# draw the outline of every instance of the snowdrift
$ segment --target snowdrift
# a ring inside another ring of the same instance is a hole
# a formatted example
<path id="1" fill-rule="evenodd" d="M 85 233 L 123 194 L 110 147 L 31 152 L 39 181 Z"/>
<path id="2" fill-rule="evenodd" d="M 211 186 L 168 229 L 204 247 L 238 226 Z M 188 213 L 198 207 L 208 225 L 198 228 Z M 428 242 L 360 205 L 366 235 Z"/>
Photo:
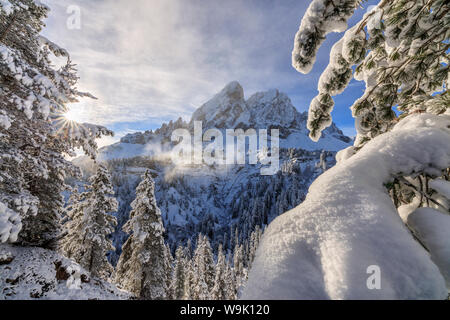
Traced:
<path id="1" fill-rule="evenodd" d="M 242 295 L 242 299 L 446 299 L 448 294 L 443 274 L 448 274 L 448 270 L 439 270 L 438 265 L 442 268 L 448 267 L 441 255 L 449 250 L 450 242 L 445 243 L 445 238 L 436 244 L 437 239 L 428 240 L 441 251 L 434 255 L 440 263 L 434 263 L 429 255 L 413 237 L 401 219 L 384 186 L 396 174 L 408 175 L 423 170 L 430 174 L 440 175 L 441 170 L 450 166 L 450 115 L 421 114 L 406 117 L 391 131 L 375 138 L 356 154 L 346 159 L 341 155 L 339 163 L 319 177 L 311 186 L 306 200 L 300 205 L 275 219 L 269 226 L 257 251 L 255 260 L 249 275 L 249 281 Z M 372 266 L 379 266 L 381 280 L 379 289 L 369 289 L 367 283 Z M 450 216 L 442 215 L 441 219 L 449 220 Z M 353 152 L 343 152 L 348 156 Z"/>
<path id="2" fill-rule="evenodd" d="M 0 244 L 0 300 L 15 300 L 42 299 L 47 300 L 51 299 L 62 300 L 87 300 L 91 299 L 100 300 L 107 300 L 130 299 L 132 295 L 124 291 L 117 289 L 113 284 L 91 277 L 89 273 L 82 268 L 76 263 L 71 260 L 66 258 L 54 251 L 35 247 L 23 247 L 6 244 Z"/>

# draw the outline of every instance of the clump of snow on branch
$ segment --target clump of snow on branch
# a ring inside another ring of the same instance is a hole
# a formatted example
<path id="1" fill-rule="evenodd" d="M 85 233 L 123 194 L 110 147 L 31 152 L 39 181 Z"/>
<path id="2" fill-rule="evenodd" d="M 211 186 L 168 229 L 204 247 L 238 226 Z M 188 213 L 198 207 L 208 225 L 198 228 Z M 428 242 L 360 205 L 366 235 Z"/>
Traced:
<path id="1" fill-rule="evenodd" d="M 442 216 L 422 224 L 418 222 L 418 215 L 413 214 L 411 222 L 416 227 L 431 251 L 431 258 L 423 247 L 416 241 L 401 219 L 384 185 L 400 173 L 405 175 L 422 172 L 435 176 L 450 165 L 450 115 L 421 114 L 408 116 L 389 132 L 378 136 L 369 142 L 355 154 L 324 173 L 312 184 L 305 200 L 301 205 L 277 218 L 269 226 L 263 237 L 250 273 L 248 282 L 243 295 L 243 299 L 446 299 L 448 292 L 444 278 L 448 276 L 445 270 L 448 244 L 444 245 L 447 236 L 437 238 L 429 234 L 438 220 L 444 220 Z M 373 265 L 379 266 L 381 273 L 381 290 L 369 290 L 367 286 L 367 268 Z"/>
<path id="2" fill-rule="evenodd" d="M 22 227 L 20 215 L 16 212 L 10 209 L 4 204 L 0 201 L 0 242 L 3 243 L 8 241 L 15 242 Z"/>
<path id="3" fill-rule="evenodd" d="M 7 0 L 0 0 L 0 9 L 6 13 L 6 15 L 9 15 L 14 12 L 14 8 L 12 4 Z"/>
<path id="4" fill-rule="evenodd" d="M 429 186 L 433 189 L 435 190 L 445 197 L 450 200 L 450 182 L 446 180 L 440 179 L 434 179 L 429 182 Z"/>
<path id="5" fill-rule="evenodd" d="M 419 208 L 408 216 L 408 225 L 414 229 L 423 241 L 430 253 L 432 261 L 437 265 L 445 279 L 448 288 L 450 288 L 450 216 L 432 208 Z"/>
<path id="6" fill-rule="evenodd" d="M 21 9 L 25 9 L 25 10 L 29 9 L 29 6 L 20 2 L 12 2 L 8 0 L 0 0 L 0 12 L 2 11 L 8 16 L 12 14 L 16 11 Z M 50 8 L 39 0 L 30 0 L 34 5 L 44 10 L 49 11 L 50 11 Z"/>
<path id="7" fill-rule="evenodd" d="M 81 269 L 79 265 L 73 264 L 66 268 L 67 273 L 71 274 L 70 275 L 66 282 L 66 284 L 67 288 L 72 289 L 78 290 L 81 289 Z"/>
<path id="8" fill-rule="evenodd" d="M 42 46 L 47 46 L 52 53 L 57 57 L 63 56 L 64 57 L 69 57 L 69 54 L 67 50 L 59 46 L 45 37 L 41 35 L 38 39 Z"/>
<path id="9" fill-rule="evenodd" d="M 358 1 L 354 0 L 340 0 L 336 1 L 326 0 L 315 0 L 312 1 L 305 14 L 295 38 L 294 48 L 292 54 L 292 63 L 295 69 L 303 73 L 309 73 L 311 70 L 315 61 L 317 52 L 324 40 L 327 34 L 333 32 L 343 32 L 347 27 L 347 21 L 353 13 L 357 5 Z"/>
<path id="10" fill-rule="evenodd" d="M 6 131 L 11 125 L 12 119 L 2 110 L 0 110 L 0 127 L 4 128 Z"/>
<path id="11" fill-rule="evenodd" d="M 330 62 L 320 77 L 318 88 L 319 94 L 311 101 L 308 123 L 311 139 L 317 142 L 323 130 L 331 124 L 331 112 L 333 108 L 332 96 L 342 93 L 351 81 L 353 72 L 352 67 L 356 65 L 354 79 L 365 82 L 366 89 L 363 95 L 351 105 L 352 114 L 356 119 L 357 135 L 354 146 L 359 147 L 379 134 L 388 131 L 395 123 L 397 116 L 393 110 L 394 106 L 405 115 L 416 112 L 424 112 L 441 114 L 449 107 L 450 101 L 447 93 L 448 83 L 448 48 L 448 30 L 450 5 L 441 0 L 429 1 L 425 3 L 401 0 L 389 1 L 382 0 L 353 27 L 346 31 L 342 39 L 335 44 L 330 53 Z M 327 6 L 335 6 L 347 13 L 340 16 L 345 22 L 355 10 L 350 10 L 349 1 L 313 1 L 303 19 L 296 37 L 293 55 L 293 66 L 300 72 L 307 73 L 311 70 L 317 50 L 324 40 L 326 33 L 334 30 L 343 31 L 347 28 L 331 28 L 335 25 L 334 14 L 326 15 Z"/>

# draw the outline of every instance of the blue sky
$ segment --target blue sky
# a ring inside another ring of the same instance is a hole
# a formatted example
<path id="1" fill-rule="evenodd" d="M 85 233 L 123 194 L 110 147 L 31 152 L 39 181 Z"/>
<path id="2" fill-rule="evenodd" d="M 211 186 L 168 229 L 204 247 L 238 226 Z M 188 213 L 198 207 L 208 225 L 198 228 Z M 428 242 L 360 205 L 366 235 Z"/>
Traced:
<path id="1" fill-rule="evenodd" d="M 128 132 L 158 128 L 163 122 L 180 117 L 188 120 L 192 112 L 231 81 L 236 80 L 242 84 L 247 98 L 255 92 L 276 88 L 288 94 L 298 111 L 306 111 L 312 98 L 317 94 L 317 80 L 328 63 L 330 47 L 343 35 L 335 33 L 329 36 L 319 52 L 316 64 L 310 74 L 304 75 L 297 72 L 291 67 L 291 55 L 294 37 L 304 13 L 311 1 L 287 0 L 229 0 L 225 1 L 213 0 L 63 0 L 53 1 L 43 1 L 52 8 L 44 34 L 51 40 L 68 50 L 77 66 L 80 78 L 79 89 L 90 92 L 100 99 L 93 101 L 87 99 L 71 106 L 78 121 L 102 124 L 115 131 L 117 137 L 102 140 L 99 145 L 112 143 Z M 332 118 L 347 135 L 354 135 L 353 122 L 349 108 L 353 101 L 363 93 L 364 83 L 353 80 L 346 91 L 335 98 L 336 104 Z M 67 28 L 67 20 L 72 16 L 66 10 L 73 5 L 80 7 L 80 29 Z M 356 23 L 374 1 L 369 1 L 351 18 L 350 25 Z"/>

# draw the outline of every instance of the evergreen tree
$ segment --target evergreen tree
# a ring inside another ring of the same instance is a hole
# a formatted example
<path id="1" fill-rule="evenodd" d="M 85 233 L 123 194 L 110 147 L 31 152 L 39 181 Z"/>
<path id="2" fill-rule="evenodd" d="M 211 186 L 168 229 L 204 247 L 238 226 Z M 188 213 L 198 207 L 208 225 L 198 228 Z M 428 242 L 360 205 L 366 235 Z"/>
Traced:
<path id="1" fill-rule="evenodd" d="M 236 279 L 235 281 L 236 287 L 236 291 L 238 292 L 241 287 L 245 282 L 244 258 L 244 248 L 242 244 L 240 245 L 236 245 L 234 250 L 233 261 L 233 267 Z"/>
<path id="2" fill-rule="evenodd" d="M 74 192 L 71 198 L 71 204 L 69 207 L 68 215 L 71 220 L 65 224 L 67 232 L 67 236 L 61 240 L 61 250 L 68 257 L 76 261 L 94 276 L 105 279 L 109 278 L 113 270 L 106 256 L 108 252 L 114 250 L 112 243 L 107 237 L 114 231 L 114 227 L 117 223 L 115 217 L 108 213 L 117 211 L 117 200 L 112 196 L 114 192 L 110 180 L 110 176 L 105 166 L 99 165 L 95 176 L 90 179 L 91 184 L 86 191 L 81 194 Z"/>
<path id="3" fill-rule="evenodd" d="M 185 296 L 185 282 L 187 277 L 189 277 L 188 273 L 188 269 L 186 267 L 186 261 L 183 248 L 179 246 L 176 251 L 175 256 L 175 260 L 174 273 L 172 282 L 173 294 L 173 299 L 178 300 L 182 300 Z"/>
<path id="4" fill-rule="evenodd" d="M 256 226 L 255 230 L 251 233 L 250 240 L 249 250 L 248 257 L 248 263 L 247 261 L 248 269 L 252 268 L 251 267 L 251 265 L 255 257 L 256 251 L 256 250 L 258 247 L 260 239 L 260 227 L 258 226 Z"/>
<path id="5" fill-rule="evenodd" d="M 194 293 L 195 279 L 193 262 L 190 258 L 186 260 L 185 269 L 185 273 L 184 290 L 184 294 L 183 299 L 186 300 L 190 300 L 194 299 Z"/>
<path id="6" fill-rule="evenodd" d="M 81 146 L 88 155 L 95 157 L 96 147 L 95 139 L 112 132 L 102 127 L 86 124 L 81 125 L 66 120 L 63 116 L 68 110 L 67 103 L 77 102 L 77 98 L 91 96 L 76 89 L 77 75 L 67 52 L 40 34 L 49 11 L 48 7 L 35 0 L 16 0 L 7 2 L 9 6 L 0 6 L 0 156 L 0 203 L 20 216 L 19 220 L 15 220 L 15 228 L 20 227 L 21 231 L 18 240 L 21 244 L 49 246 L 59 233 L 59 219 L 63 211 L 63 200 L 60 193 L 65 189 L 64 178 L 68 175 L 75 175 L 79 173 L 74 165 L 65 159 L 64 154 L 74 155 L 73 149 Z M 67 63 L 57 71 L 51 62 L 52 56 L 67 58 Z"/>
<path id="7" fill-rule="evenodd" d="M 229 261 L 227 259 L 226 264 L 226 272 L 225 276 L 226 288 L 226 299 L 229 300 L 236 300 L 237 298 L 237 287 L 238 287 L 236 283 L 236 275 L 233 268 L 231 266 Z"/>
<path id="8" fill-rule="evenodd" d="M 184 254 L 185 254 L 186 259 L 190 260 L 191 258 L 192 260 L 192 242 L 190 238 L 187 241 L 187 245 L 186 245 Z"/>
<path id="9" fill-rule="evenodd" d="M 119 287 L 131 292 L 137 296 L 144 299 L 167 299 L 167 256 L 163 236 L 164 228 L 162 222 L 160 209 L 157 206 L 154 194 L 154 182 L 148 169 L 143 176 L 141 181 L 136 190 L 136 198 L 131 205 L 132 209 L 129 220 L 125 225 L 123 229 L 130 234 L 122 249 L 122 253 L 118 262 L 115 275 L 115 281 Z"/>
<path id="10" fill-rule="evenodd" d="M 178 247 L 175 254 L 175 259 L 173 273 L 173 278 L 171 282 L 172 293 L 173 299 L 198 300 L 204 300 L 208 299 L 219 300 L 237 300 L 238 294 L 247 281 L 247 274 L 252 262 L 262 234 L 262 230 L 257 226 L 248 238 L 235 248 L 234 254 L 224 252 L 222 243 L 219 243 L 217 251 L 217 259 L 214 264 L 213 254 L 207 238 L 203 235 L 199 234 L 195 251 L 193 257 L 189 259 L 187 253 L 187 247 Z M 230 256 L 234 263 L 234 268 L 230 263 Z"/>
<path id="11" fill-rule="evenodd" d="M 222 249 L 222 244 L 220 244 L 218 251 L 217 263 L 215 268 L 216 272 L 214 284 L 211 294 L 211 298 L 214 300 L 224 300 L 228 299 L 227 284 L 227 266 L 225 256 Z"/>
<path id="12" fill-rule="evenodd" d="M 207 286 L 209 294 L 210 293 L 214 285 L 215 277 L 215 269 L 214 256 L 208 237 L 204 236 L 204 267 L 205 279 Z"/>
<path id="13" fill-rule="evenodd" d="M 229 247 L 227 246 L 229 245 L 228 238 L 228 233 L 226 232 L 224 232 L 223 236 L 222 245 L 223 243 L 223 248 L 224 252 L 227 252 Z"/>
<path id="14" fill-rule="evenodd" d="M 365 14 L 363 18 L 352 27 L 347 30 L 347 21 L 359 1 L 336 1 L 314 0 L 306 12 L 296 37 L 293 55 L 293 65 L 299 72 L 308 73 L 312 68 L 318 48 L 324 40 L 327 33 L 334 31 L 346 31 L 342 38 L 331 47 L 330 62 L 319 79 L 317 96 L 313 99 L 309 108 L 308 127 L 311 139 L 318 141 L 322 131 L 332 123 L 331 114 L 334 102 L 332 97 L 343 92 L 353 78 L 366 84 L 364 94 L 351 105 L 357 135 L 353 146 L 337 154 L 338 162 L 356 163 L 362 158 L 354 155 L 364 153 L 369 160 L 370 147 L 366 148 L 366 144 L 376 145 L 377 141 L 386 141 L 388 148 L 400 141 L 401 147 L 393 148 L 389 155 L 392 162 L 371 171 L 372 176 L 385 174 L 390 165 L 389 180 L 385 178 L 386 187 L 398 212 L 415 239 L 427 250 L 428 256 L 436 254 L 431 246 L 427 247 L 424 235 L 417 234 L 410 220 L 418 207 L 429 207 L 430 212 L 449 214 L 450 209 L 446 200 L 441 202 L 444 192 L 438 185 L 436 190 L 432 191 L 435 181 L 442 181 L 448 186 L 450 170 L 445 152 L 424 162 L 417 153 L 407 151 L 422 149 L 420 134 L 409 140 L 406 132 L 399 134 L 391 132 L 393 128 L 397 131 L 408 128 L 419 128 L 426 122 L 431 137 L 434 130 L 436 146 L 446 139 L 439 140 L 437 132 L 442 131 L 442 123 L 447 123 L 450 112 L 449 80 L 450 42 L 450 2 L 446 0 L 412 1 L 406 0 L 382 0 Z M 437 244 L 441 242 L 438 228 L 431 230 L 435 218 L 421 216 L 422 226 L 427 225 Z M 345 175 L 361 182 L 364 177 L 350 165 Z M 333 181 L 331 173 L 327 184 L 338 185 L 340 180 Z M 339 164 L 334 174 L 339 177 Z M 342 195 L 340 201 L 344 199 L 351 195 Z M 326 212 L 327 208 L 317 199 Z M 381 250 L 378 245 L 372 250 Z M 339 209 L 334 215 L 340 215 Z M 395 271 L 391 277 L 396 278 Z"/>
<path id="15" fill-rule="evenodd" d="M 166 295 L 167 299 L 173 299 L 174 293 L 174 289 L 172 285 L 172 280 L 174 277 L 174 267 L 173 269 L 174 263 L 174 259 L 171 252 L 170 248 L 166 243 L 165 248 L 166 246 L 165 255 L 165 270 L 166 276 L 165 274 L 166 286 L 167 290 Z"/>
<path id="16" fill-rule="evenodd" d="M 214 264 L 214 260 L 212 250 L 209 241 L 206 237 L 199 233 L 196 249 L 194 253 L 193 261 L 194 275 L 194 285 L 192 293 L 192 298 L 196 300 L 205 300 L 210 299 L 211 295 L 211 291 L 214 285 L 215 275 Z"/>

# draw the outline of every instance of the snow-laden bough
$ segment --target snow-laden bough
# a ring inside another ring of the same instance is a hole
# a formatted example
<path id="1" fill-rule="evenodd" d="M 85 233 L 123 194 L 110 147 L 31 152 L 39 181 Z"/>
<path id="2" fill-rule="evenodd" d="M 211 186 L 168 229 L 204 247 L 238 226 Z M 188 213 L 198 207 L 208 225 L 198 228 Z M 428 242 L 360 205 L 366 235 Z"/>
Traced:
<path id="1" fill-rule="evenodd" d="M 445 299 L 449 293 L 444 279 L 446 264 L 441 261 L 435 264 L 428 253 L 414 238 L 400 217 L 384 185 L 396 175 L 409 175 L 415 172 L 424 172 L 436 176 L 444 169 L 450 167 L 450 115 L 415 114 L 405 118 L 390 131 L 374 138 L 357 153 L 346 159 L 342 156 L 340 162 L 317 179 L 310 187 L 308 196 L 302 204 L 279 217 L 270 224 L 263 237 L 250 273 L 248 283 L 242 295 L 242 299 Z M 367 285 L 374 265 L 379 268 L 381 281 L 379 289 Z M 450 244 L 440 243 L 439 247 L 441 254 Z"/>

